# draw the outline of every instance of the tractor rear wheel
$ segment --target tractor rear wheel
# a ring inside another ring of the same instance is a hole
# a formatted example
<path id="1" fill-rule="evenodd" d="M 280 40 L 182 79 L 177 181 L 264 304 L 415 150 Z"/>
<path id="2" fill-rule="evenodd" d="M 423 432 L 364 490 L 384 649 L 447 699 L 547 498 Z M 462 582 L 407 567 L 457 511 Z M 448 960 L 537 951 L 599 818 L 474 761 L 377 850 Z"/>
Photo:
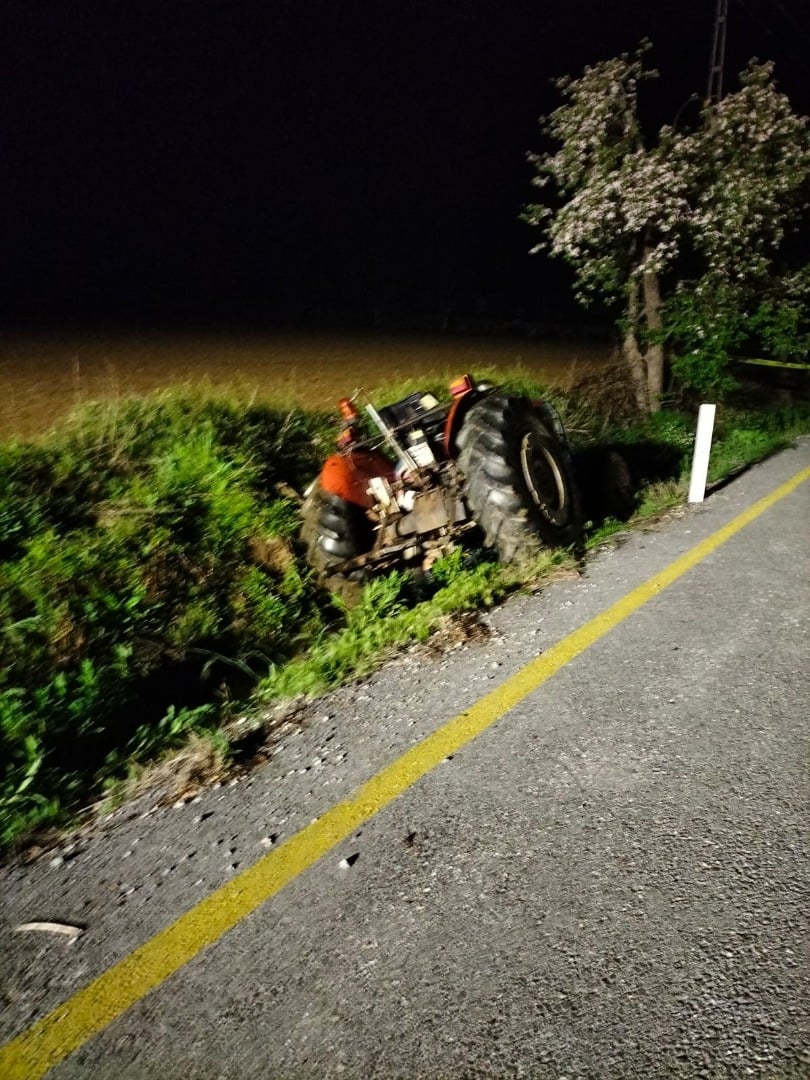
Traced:
<path id="1" fill-rule="evenodd" d="M 507 562 L 536 554 L 542 545 L 565 546 L 578 541 L 581 522 L 577 495 L 567 453 L 527 400 L 523 398 L 492 395 L 470 408 L 458 436 L 458 464 L 464 478 L 464 493 L 472 515 L 484 534 L 486 545 L 496 550 L 501 560 Z"/>

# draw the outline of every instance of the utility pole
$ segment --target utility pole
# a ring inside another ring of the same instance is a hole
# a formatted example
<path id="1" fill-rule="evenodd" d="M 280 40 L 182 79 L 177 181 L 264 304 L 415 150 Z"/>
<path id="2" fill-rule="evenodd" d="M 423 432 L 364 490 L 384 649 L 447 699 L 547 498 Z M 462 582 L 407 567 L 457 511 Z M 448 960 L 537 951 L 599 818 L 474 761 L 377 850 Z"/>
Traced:
<path id="1" fill-rule="evenodd" d="M 728 0 L 717 0 L 717 4 L 712 49 L 707 86 L 706 101 L 708 107 L 716 106 L 720 101 L 722 97 L 728 6 Z"/>

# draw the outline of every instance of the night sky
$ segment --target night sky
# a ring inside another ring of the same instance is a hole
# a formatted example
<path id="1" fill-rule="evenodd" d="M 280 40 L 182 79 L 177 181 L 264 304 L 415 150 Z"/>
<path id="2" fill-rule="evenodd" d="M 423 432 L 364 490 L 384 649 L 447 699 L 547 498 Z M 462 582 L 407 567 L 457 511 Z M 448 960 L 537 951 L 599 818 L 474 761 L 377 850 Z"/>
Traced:
<path id="1" fill-rule="evenodd" d="M 429 3 L 214 0 L 6 0 L 0 39 L 4 83 L 0 111 L 0 210 L 4 242 L 2 312 L 6 322 L 74 318 L 194 321 L 237 319 L 274 324 L 438 318 L 443 310 L 540 317 L 566 308 L 569 282 L 565 268 L 527 253 L 538 236 L 517 220 L 521 205 L 531 198 L 526 150 L 543 148 L 537 118 L 558 104 L 549 79 L 635 47 L 646 34 L 663 78 L 650 88 L 649 118 L 669 122 L 692 92 L 705 92 L 716 0 L 604 0 L 600 3 L 433 0 Z M 730 0 L 726 83 L 752 55 L 775 60 L 778 80 L 798 111 L 810 112 L 808 17 L 804 0 Z"/>

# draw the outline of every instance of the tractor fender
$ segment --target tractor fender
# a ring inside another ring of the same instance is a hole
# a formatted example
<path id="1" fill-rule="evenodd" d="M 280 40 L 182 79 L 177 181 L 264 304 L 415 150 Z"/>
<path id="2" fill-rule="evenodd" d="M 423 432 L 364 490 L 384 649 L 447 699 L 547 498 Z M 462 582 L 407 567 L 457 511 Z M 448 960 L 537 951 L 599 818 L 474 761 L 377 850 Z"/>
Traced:
<path id="1" fill-rule="evenodd" d="M 454 460 L 457 456 L 456 440 L 468 410 L 477 402 L 481 400 L 482 394 L 472 390 L 455 399 L 450 407 L 444 427 L 443 440 L 443 447 L 447 457 Z"/>
<path id="2" fill-rule="evenodd" d="M 330 456 L 323 465 L 320 476 L 320 485 L 322 490 L 363 508 L 370 508 L 375 501 L 368 491 L 369 482 L 374 477 L 381 477 L 391 482 L 395 479 L 395 467 L 387 457 L 379 452 L 360 449 L 354 449 L 344 453 L 337 453 Z"/>

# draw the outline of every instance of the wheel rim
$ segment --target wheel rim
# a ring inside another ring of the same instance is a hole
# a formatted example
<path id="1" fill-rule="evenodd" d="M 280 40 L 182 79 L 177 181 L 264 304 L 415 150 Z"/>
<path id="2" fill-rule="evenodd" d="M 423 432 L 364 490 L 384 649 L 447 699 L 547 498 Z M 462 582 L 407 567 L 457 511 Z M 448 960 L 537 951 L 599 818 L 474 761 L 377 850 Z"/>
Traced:
<path id="1" fill-rule="evenodd" d="M 566 524 L 568 513 L 567 488 L 563 474 L 556 459 L 534 432 L 528 432 L 522 436 L 520 451 L 521 468 L 530 496 L 543 517 L 556 526 L 562 526 Z"/>

